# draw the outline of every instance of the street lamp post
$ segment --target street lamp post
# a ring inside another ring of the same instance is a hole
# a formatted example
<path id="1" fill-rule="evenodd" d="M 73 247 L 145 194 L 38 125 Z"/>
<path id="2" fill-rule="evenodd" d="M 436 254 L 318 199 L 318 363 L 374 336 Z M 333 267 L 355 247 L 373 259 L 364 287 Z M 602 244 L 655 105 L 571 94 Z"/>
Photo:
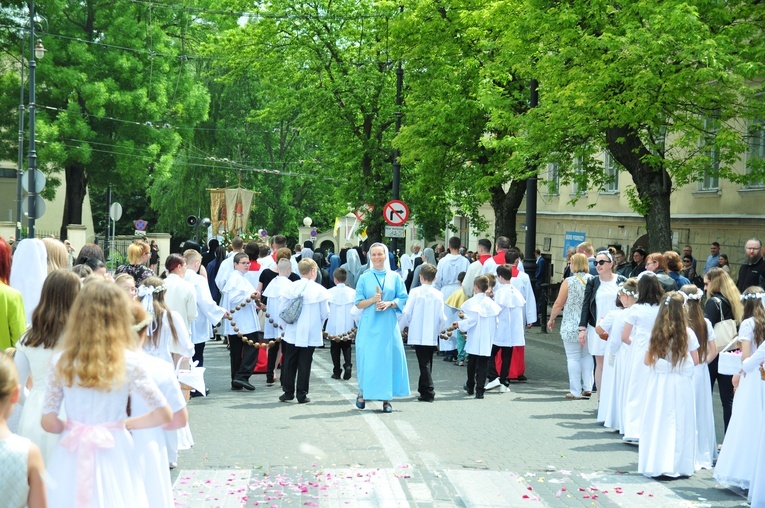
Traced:
<path id="1" fill-rule="evenodd" d="M 17 181 L 17 196 L 16 219 L 16 232 L 15 237 L 17 241 L 21 240 L 23 196 L 23 188 L 22 184 L 23 174 L 23 148 L 24 126 L 24 88 L 23 55 L 20 60 L 20 75 L 21 79 L 20 88 L 19 117 L 18 146 Z M 23 43 L 22 45 L 22 54 L 23 52 Z"/>
<path id="2" fill-rule="evenodd" d="M 35 58 L 42 59 L 46 50 L 40 41 L 36 42 L 34 24 L 35 21 L 34 0 L 29 0 L 30 27 L 30 54 L 28 63 L 29 67 L 29 140 L 28 163 L 29 180 L 28 193 L 28 238 L 35 238 L 35 222 L 37 214 L 37 210 L 36 201 L 37 197 L 36 188 L 36 177 L 35 175 L 37 167 L 36 161 L 37 157 L 36 153 L 35 138 L 36 101 L 35 92 L 36 63 Z"/>

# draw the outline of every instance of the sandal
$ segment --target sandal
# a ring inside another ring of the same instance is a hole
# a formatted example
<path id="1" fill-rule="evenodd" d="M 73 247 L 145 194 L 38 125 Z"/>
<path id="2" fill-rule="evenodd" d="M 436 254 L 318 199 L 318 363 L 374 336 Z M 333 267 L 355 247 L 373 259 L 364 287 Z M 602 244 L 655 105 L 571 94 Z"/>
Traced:
<path id="1" fill-rule="evenodd" d="M 391 413 L 393 412 L 392 407 L 392 405 L 388 402 L 387 401 L 383 403 L 382 412 L 385 413 Z"/>
<path id="2" fill-rule="evenodd" d="M 570 392 L 568 393 L 567 393 L 565 397 L 568 399 L 573 400 L 579 400 L 583 397 L 576 396 L 570 393 Z"/>
<path id="3" fill-rule="evenodd" d="M 365 401 L 360 393 L 359 395 L 358 393 L 355 404 L 358 409 L 364 409 L 365 407 Z"/>

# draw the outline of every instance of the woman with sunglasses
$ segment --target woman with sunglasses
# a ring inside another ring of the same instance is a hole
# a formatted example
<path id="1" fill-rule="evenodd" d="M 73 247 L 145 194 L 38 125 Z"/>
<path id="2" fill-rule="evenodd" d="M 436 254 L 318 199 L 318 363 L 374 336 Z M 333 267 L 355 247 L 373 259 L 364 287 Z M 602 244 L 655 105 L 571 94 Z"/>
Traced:
<path id="1" fill-rule="evenodd" d="M 590 279 L 587 283 L 579 326 L 579 339 L 586 338 L 589 351 L 595 358 L 595 382 L 598 389 L 600 389 L 603 369 L 603 363 L 608 336 L 603 337 L 598 335 L 595 329 L 598 322 L 610 312 L 616 308 L 616 300 L 618 292 L 618 285 L 624 282 L 626 278 L 613 272 L 614 262 L 612 254 L 605 249 L 596 254 L 595 263 L 598 276 Z M 585 391 L 584 396 L 591 395 Z"/>
<path id="2" fill-rule="evenodd" d="M 734 319 L 737 325 L 741 323 L 743 312 L 743 306 L 740 300 L 740 293 L 731 277 L 722 268 L 716 267 L 709 270 L 704 276 L 704 285 L 707 298 L 704 308 L 704 316 L 714 325 L 728 319 Z M 734 395 L 734 389 L 731 375 L 720 374 L 718 370 L 719 356 L 707 364 L 708 365 L 711 381 L 711 390 L 717 381 L 723 412 L 724 430 L 726 433 L 731 418 Z"/>

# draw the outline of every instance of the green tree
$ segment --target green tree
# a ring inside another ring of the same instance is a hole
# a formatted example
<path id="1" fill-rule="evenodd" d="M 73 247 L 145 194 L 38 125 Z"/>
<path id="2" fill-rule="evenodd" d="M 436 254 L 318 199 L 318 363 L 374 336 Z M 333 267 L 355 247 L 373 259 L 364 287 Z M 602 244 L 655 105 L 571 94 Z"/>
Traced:
<path id="1" fill-rule="evenodd" d="M 396 8 L 390 11 L 367 2 L 296 2 L 278 0 L 264 6 L 255 14 L 250 14 L 244 26 L 222 33 L 210 46 L 210 51 L 231 69 L 231 76 L 254 75 L 268 92 L 268 101 L 263 103 L 261 113 L 272 119 L 292 119 L 292 125 L 315 144 L 313 158 L 323 178 L 331 179 L 346 210 L 367 202 L 379 209 L 390 198 L 392 149 L 391 141 L 394 122 L 395 64 L 390 55 L 389 21 Z M 380 214 L 370 214 L 367 232 L 372 241 L 382 238 L 382 218 Z M 226 7 L 236 2 L 223 2 Z"/>
<path id="2" fill-rule="evenodd" d="M 763 115 L 763 101 L 756 96 L 762 91 L 763 61 L 763 9 L 759 2 L 673 1 L 641 0 L 629 2 L 526 0 L 489 4 L 484 13 L 485 25 L 503 33 L 503 51 L 497 65 L 486 76 L 491 80 L 512 74 L 540 79 L 540 106 L 521 117 L 507 117 L 504 110 L 493 110 L 493 119 L 519 134 L 497 142 L 512 144 L 533 161 L 560 161 L 562 178 L 598 187 L 607 179 L 593 155 L 606 149 L 631 174 L 635 187 L 629 190 L 633 209 L 645 217 L 651 251 L 670 249 L 670 198 L 672 189 L 712 177 L 740 182 L 764 176 L 760 167 L 745 175 L 732 170 L 747 146 L 747 129 L 741 123 Z M 577 158 L 584 170 L 573 163 Z"/>
<path id="3" fill-rule="evenodd" d="M 500 107 L 510 116 L 524 112 L 527 108 L 528 92 L 524 84 L 509 77 L 492 80 L 490 94 L 483 80 L 496 55 L 497 37 L 481 25 L 479 13 L 484 2 L 465 0 L 447 5 L 433 0 L 421 0 L 409 4 L 397 26 L 399 45 L 406 61 L 407 83 L 405 125 L 395 143 L 402 149 L 402 161 L 411 168 L 407 174 L 413 188 L 409 198 L 419 211 L 418 222 L 424 223 L 426 237 L 439 235 L 447 218 L 453 215 L 453 209 L 470 218 L 472 227 L 486 230 L 486 222 L 479 213 L 480 206 L 489 201 L 495 214 L 495 236 L 508 236 L 516 244 L 516 213 L 525 193 L 527 172 L 523 161 L 514 158 L 512 146 L 495 144 L 492 139 L 509 135 L 506 125 L 491 122 L 491 107 Z"/>
<path id="4" fill-rule="evenodd" d="M 296 128 L 297 111 L 284 113 L 270 108 L 272 90 L 263 84 L 253 72 L 233 72 L 214 57 L 197 59 L 196 66 L 199 81 L 204 84 L 211 98 L 209 118 L 194 128 L 193 137 L 178 154 L 172 173 L 157 178 L 150 192 L 153 207 L 162 213 L 159 226 L 166 230 L 188 233 L 184 218 L 190 214 L 209 215 L 210 202 L 208 189 L 241 185 L 256 192 L 250 216 L 250 233 L 265 227 L 271 234 L 278 233 L 294 236 L 305 215 L 310 215 L 319 230 L 331 228 L 338 213 L 335 183 L 323 173 L 322 165 L 315 158 L 315 144 L 307 133 Z M 174 185 L 176 181 L 196 182 L 192 187 Z"/>
<path id="5" fill-rule="evenodd" d="M 205 118 L 209 101 L 206 91 L 194 79 L 183 42 L 185 30 L 192 21 L 187 12 L 156 8 L 148 3 L 47 0 L 35 3 L 37 12 L 47 20 L 47 30 L 40 36 L 45 38 L 46 58 L 38 63 L 37 84 L 39 154 L 38 165 L 44 170 L 61 175 L 67 183 L 61 234 L 65 238 L 67 224 L 82 222 L 82 206 L 87 188 L 104 189 L 110 183 L 117 195 L 130 195 L 142 200 L 151 177 L 168 173 L 184 135 L 184 129 Z"/>

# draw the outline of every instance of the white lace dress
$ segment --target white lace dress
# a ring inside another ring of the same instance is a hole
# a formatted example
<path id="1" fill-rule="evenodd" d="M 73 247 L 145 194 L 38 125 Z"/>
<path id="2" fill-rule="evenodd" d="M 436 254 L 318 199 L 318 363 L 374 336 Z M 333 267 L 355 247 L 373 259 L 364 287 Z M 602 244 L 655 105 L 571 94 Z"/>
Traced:
<path id="1" fill-rule="evenodd" d="M 75 383 L 72 387 L 65 386 L 56 378 L 52 367 L 45 393 L 43 414 L 57 413 L 65 400 L 67 411 L 67 427 L 51 455 L 47 470 L 49 479 L 46 485 L 49 508 L 89 507 L 132 508 L 149 507 L 132 436 L 124 427 L 128 397 L 143 399 L 151 410 L 167 405 L 166 400 L 140 362 L 137 354 L 126 350 L 126 379 L 123 384 L 108 391 L 80 387 Z M 59 360 L 60 354 L 53 358 L 52 366 Z"/>
<path id="2" fill-rule="evenodd" d="M 0 493 L 2 493 L 2 506 L 9 508 L 26 508 L 30 489 L 28 481 L 28 463 L 30 440 L 11 433 L 8 437 L 0 440 L 0 486 Z"/>
<path id="3" fill-rule="evenodd" d="M 160 427 L 132 431 L 135 447 L 143 473 L 143 481 L 151 508 L 172 508 L 174 504 L 171 481 L 165 431 Z M 186 404 L 173 368 L 166 362 L 141 352 L 143 364 L 167 400 L 174 414 L 184 408 Z M 147 413 L 152 409 L 142 397 L 132 397 L 131 402 L 131 413 L 138 415 Z"/>
<path id="4" fill-rule="evenodd" d="M 53 349 L 46 349 L 42 347 L 30 347 L 19 345 L 16 362 L 20 377 L 19 381 L 22 386 L 26 386 L 27 378 L 30 374 L 33 381 L 33 386 L 26 398 L 23 405 L 18 426 L 18 434 L 29 439 L 40 448 L 45 463 L 47 464 L 51 453 L 59 439 L 60 435 L 45 432 L 41 425 L 41 419 L 44 400 L 46 382 L 50 369 L 51 361 L 55 353 Z M 66 420 L 62 410 L 59 415 L 60 419 Z"/>

